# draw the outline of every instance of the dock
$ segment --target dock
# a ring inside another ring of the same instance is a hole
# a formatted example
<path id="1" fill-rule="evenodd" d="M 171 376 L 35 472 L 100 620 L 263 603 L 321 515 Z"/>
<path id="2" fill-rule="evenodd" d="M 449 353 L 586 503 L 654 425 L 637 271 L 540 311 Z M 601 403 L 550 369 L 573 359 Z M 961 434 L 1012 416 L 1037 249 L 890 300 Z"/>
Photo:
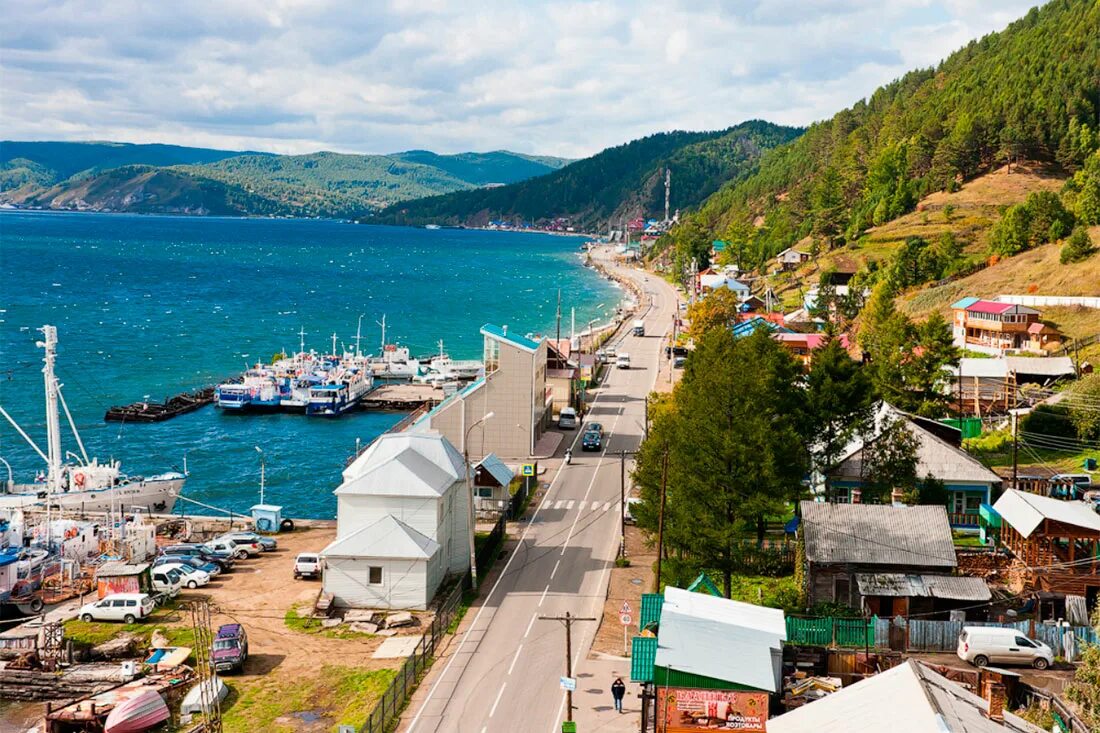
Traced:
<path id="1" fill-rule="evenodd" d="M 104 418 L 105 422 L 159 422 L 197 410 L 213 402 L 214 398 L 214 387 L 205 387 L 195 391 L 176 395 L 167 399 L 162 403 L 144 401 L 118 406 L 112 406 L 106 412 Z"/>
<path id="2" fill-rule="evenodd" d="M 441 402 L 445 397 L 443 389 L 425 384 L 407 383 L 395 383 L 382 385 L 374 389 L 360 400 L 361 409 L 382 410 L 409 411 L 422 407 L 433 407 Z"/>

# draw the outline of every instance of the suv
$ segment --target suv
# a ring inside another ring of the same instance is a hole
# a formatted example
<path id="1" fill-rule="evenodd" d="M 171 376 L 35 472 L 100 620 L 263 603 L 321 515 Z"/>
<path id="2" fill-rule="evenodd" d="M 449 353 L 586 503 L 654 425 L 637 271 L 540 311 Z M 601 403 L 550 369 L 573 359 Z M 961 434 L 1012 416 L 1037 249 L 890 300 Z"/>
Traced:
<path id="1" fill-rule="evenodd" d="M 277 549 L 277 541 L 275 538 L 262 535 L 252 531 L 235 531 L 226 533 L 222 537 L 230 539 L 239 544 L 243 541 L 254 543 L 258 543 L 261 551 L 266 552 L 270 552 Z"/>
<path id="2" fill-rule="evenodd" d="M 631 369 L 631 362 L 630 355 L 625 353 L 617 354 L 615 363 L 617 369 Z"/>
<path id="3" fill-rule="evenodd" d="M 209 552 L 216 557 L 222 557 L 234 559 L 246 559 L 250 553 L 243 547 L 238 546 L 233 540 L 221 538 L 209 541 L 202 546 Z"/>
<path id="4" fill-rule="evenodd" d="M 227 624 L 219 627 L 212 648 L 212 659 L 216 672 L 237 670 L 242 668 L 248 656 L 248 644 L 247 635 L 243 626 L 239 624 Z"/>
<path id="5" fill-rule="evenodd" d="M 85 622 L 100 621 L 121 621 L 128 624 L 133 624 L 136 620 L 144 618 L 152 612 L 155 606 L 153 599 L 146 593 L 120 593 L 106 596 L 101 600 L 87 604 L 81 607 L 78 614 L 80 619 Z"/>
<path id="6" fill-rule="evenodd" d="M 574 430 L 577 426 L 577 414 L 574 408 L 570 407 L 563 407 L 559 413 L 558 426 L 561 429 Z"/>
<path id="7" fill-rule="evenodd" d="M 206 562 L 201 558 L 182 555 L 166 555 L 159 555 L 153 562 L 154 567 L 162 565 L 179 565 L 189 567 L 205 573 L 211 578 L 220 574 L 222 570 L 218 564 L 211 562 Z"/>
<path id="8" fill-rule="evenodd" d="M 317 553 L 301 553 L 296 557 L 293 571 L 295 579 L 306 577 L 315 577 L 320 575 L 322 570 L 322 561 L 320 557 Z"/>
<path id="9" fill-rule="evenodd" d="M 179 571 L 163 565 L 153 568 L 152 574 L 152 587 L 155 592 L 167 594 L 170 598 L 176 596 L 182 589 L 183 584 L 182 582 L 183 574 Z"/>
<path id="10" fill-rule="evenodd" d="M 581 443 L 583 451 L 599 451 L 602 447 L 602 435 L 598 432 L 589 430 L 589 431 L 584 433 Z"/>
<path id="11" fill-rule="evenodd" d="M 210 552 L 209 548 L 199 544 L 178 544 L 166 546 L 162 550 L 162 554 L 168 556 L 176 556 L 189 557 L 216 564 L 224 571 L 232 567 L 234 560 L 232 557 L 223 557 L 217 556 Z"/>
<path id="12" fill-rule="evenodd" d="M 264 551 L 262 546 L 258 539 L 245 536 L 243 537 L 235 533 L 228 533 L 218 537 L 212 542 L 223 541 L 230 541 L 234 543 L 236 547 L 244 550 L 247 556 L 254 556 L 259 554 Z"/>

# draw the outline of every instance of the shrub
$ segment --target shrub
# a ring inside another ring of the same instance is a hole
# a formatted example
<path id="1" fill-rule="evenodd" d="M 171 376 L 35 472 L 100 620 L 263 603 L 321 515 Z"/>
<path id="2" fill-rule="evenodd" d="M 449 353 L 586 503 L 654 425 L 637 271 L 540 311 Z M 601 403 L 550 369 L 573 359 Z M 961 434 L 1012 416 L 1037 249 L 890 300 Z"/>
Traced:
<path id="1" fill-rule="evenodd" d="M 1083 261 L 1095 253 L 1096 248 L 1092 243 L 1087 231 L 1083 226 L 1078 226 L 1064 244 L 1060 253 L 1060 264 L 1068 264 Z"/>

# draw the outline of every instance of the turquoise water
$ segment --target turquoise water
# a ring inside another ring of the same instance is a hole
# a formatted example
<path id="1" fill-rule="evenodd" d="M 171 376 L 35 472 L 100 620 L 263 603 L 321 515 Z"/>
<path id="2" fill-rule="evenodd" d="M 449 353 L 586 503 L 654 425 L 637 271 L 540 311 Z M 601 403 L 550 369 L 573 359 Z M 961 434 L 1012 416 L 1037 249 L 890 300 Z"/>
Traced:
<path id="1" fill-rule="evenodd" d="M 381 336 L 376 322 L 386 315 L 387 340 L 409 345 L 416 352 L 432 352 L 440 338 L 455 358 L 480 358 L 482 323 L 506 324 L 517 332 L 553 330 L 558 287 L 562 288 L 564 332 L 571 307 L 579 324 L 615 308 L 619 290 L 579 264 L 579 239 L 536 234 L 376 227 L 326 221 L 262 220 L 18 212 L 0 213 L 0 393 L 0 403 L 44 446 L 41 350 L 35 348 L 36 329 L 47 322 L 59 328 L 58 372 L 71 410 L 91 455 L 120 458 L 125 472 L 140 476 L 183 467 L 185 454 L 190 475 L 184 494 L 220 507 L 243 511 L 258 501 L 259 457 L 253 446 L 263 447 L 267 463 L 266 502 L 282 504 L 290 517 L 333 517 L 339 473 L 358 440 L 368 441 L 400 419 L 401 414 L 357 413 L 337 420 L 309 419 L 299 415 L 225 416 L 212 407 L 159 424 L 103 423 L 107 406 L 168 395 L 215 382 L 281 350 L 296 350 L 299 328 L 305 328 L 307 348 L 329 350 L 334 330 L 342 343 L 353 344 L 358 317 L 363 314 L 363 351 L 377 351 Z M 40 468 L 40 460 L 6 423 L 0 423 L 0 454 L 24 481 Z M 63 447 L 77 451 L 70 434 L 63 431 Z"/>

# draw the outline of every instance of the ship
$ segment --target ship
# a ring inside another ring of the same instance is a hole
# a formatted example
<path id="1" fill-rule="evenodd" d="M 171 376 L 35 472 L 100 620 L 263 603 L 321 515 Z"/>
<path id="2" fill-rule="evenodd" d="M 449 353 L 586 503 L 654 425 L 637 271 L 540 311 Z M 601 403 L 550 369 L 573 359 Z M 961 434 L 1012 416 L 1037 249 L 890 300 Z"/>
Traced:
<path id="1" fill-rule="evenodd" d="M 26 508 L 37 507 L 82 512 L 128 512 L 136 509 L 162 513 L 171 512 L 186 480 L 185 474 L 173 471 L 147 477 L 125 475 L 118 460 L 103 462 L 89 457 L 72 418 L 55 374 L 57 335 L 56 327 L 47 325 L 40 329 L 44 337 L 36 346 L 44 349 L 44 373 L 47 434 L 47 448 L 44 452 L 1 406 L 0 413 L 43 460 L 47 467 L 30 483 L 16 483 L 10 478 L 0 482 L 0 508 Z M 63 408 L 80 454 L 62 453 L 59 406 Z"/>

